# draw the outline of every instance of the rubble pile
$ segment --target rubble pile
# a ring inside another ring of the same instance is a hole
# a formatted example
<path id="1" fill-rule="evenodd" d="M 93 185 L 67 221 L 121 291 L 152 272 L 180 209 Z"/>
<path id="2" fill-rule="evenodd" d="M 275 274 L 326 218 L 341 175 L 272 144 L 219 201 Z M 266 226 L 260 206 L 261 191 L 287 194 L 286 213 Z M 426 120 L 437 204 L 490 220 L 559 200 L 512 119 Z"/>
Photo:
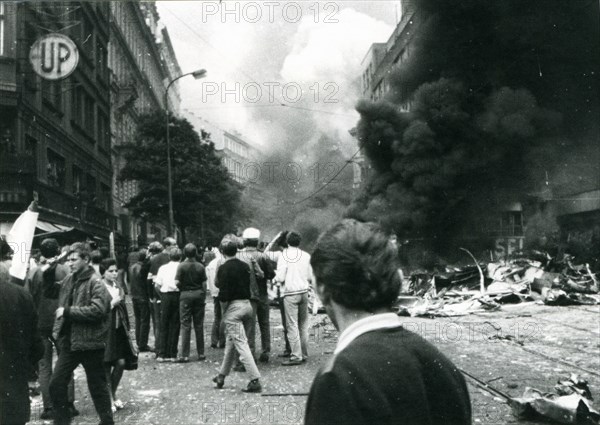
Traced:
<path id="1" fill-rule="evenodd" d="M 597 424 L 600 420 L 600 414 L 592 406 L 593 399 L 587 382 L 573 374 L 568 378 L 559 380 L 555 388 L 556 393 L 545 393 L 534 388 L 527 387 L 522 397 L 508 399 L 508 403 L 511 407 L 514 415 L 520 419 L 549 420 L 556 423 L 573 424 Z"/>
<path id="2" fill-rule="evenodd" d="M 600 304 L 600 288 L 599 277 L 591 271 L 588 265 L 573 265 L 573 257 L 565 255 L 559 260 L 544 253 L 535 252 L 509 260 L 463 267 L 447 267 L 443 272 L 429 273 L 421 271 L 412 273 L 402 287 L 402 293 L 397 302 L 398 315 L 421 316 L 455 316 L 481 311 L 497 310 L 504 304 L 535 302 L 550 305 L 561 305 Z"/>

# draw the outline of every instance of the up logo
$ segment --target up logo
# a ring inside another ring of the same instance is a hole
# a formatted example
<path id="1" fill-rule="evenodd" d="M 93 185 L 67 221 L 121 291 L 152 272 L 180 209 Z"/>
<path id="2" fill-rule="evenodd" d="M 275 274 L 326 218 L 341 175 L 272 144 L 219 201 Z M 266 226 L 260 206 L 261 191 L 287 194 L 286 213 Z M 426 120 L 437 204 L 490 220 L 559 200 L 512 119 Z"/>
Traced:
<path id="1" fill-rule="evenodd" d="M 52 33 L 43 36 L 36 40 L 31 48 L 29 58 L 35 72 L 43 78 L 50 80 L 59 80 L 67 77 L 76 69 L 79 59 L 79 54 L 75 43 L 68 37 L 64 35 L 56 33 Z"/>

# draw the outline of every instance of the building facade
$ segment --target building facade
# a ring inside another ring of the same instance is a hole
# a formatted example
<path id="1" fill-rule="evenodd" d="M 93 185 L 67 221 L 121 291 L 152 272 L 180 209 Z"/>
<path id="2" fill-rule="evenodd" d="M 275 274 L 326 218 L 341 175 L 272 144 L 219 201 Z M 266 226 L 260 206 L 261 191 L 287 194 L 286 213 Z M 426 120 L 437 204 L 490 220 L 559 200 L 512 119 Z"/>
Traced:
<path id="1" fill-rule="evenodd" d="M 122 243 L 128 245 L 145 244 L 150 239 L 161 239 L 167 234 L 163 223 L 149 223 L 142 218 L 134 217 L 125 206 L 138 191 L 137 183 L 132 181 L 119 181 L 118 174 L 125 164 L 117 149 L 120 145 L 134 139 L 139 115 L 156 110 L 165 110 L 165 94 L 166 84 L 180 72 L 166 28 L 159 29 L 160 23 L 154 2 L 110 2 L 111 22 L 110 26 L 109 65 L 111 79 L 112 109 L 111 113 L 113 176 L 113 201 L 117 218 L 117 232 Z M 169 110 L 175 112 L 179 106 L 179 96 L 178 89 L 175 83 L 169 91 Z"/>
<path id="2" fill-rule="evenodd" d="M 412 53 L 411 44 L 424 18 L 412 0 L 401 0 L 402 11 L 401 18 L 393 32 L 386 43 L 373 43 L 369 50 L 361 62 L 363 70 L 361 80 L 362 94 L 364 98 L 374 101 L 380 100 L 389 93 L 393 86 L 401 92 L 397 94 L 402 101 L 400 106 L 402 111 L 409 111 L 411 106 L 410 96 L 416 88 L 408 81 L 397 81 L 392 85 L 391 80 L 393 72 L 407 60 Z"/>
<path id="3" fill-rule="evenodd" d="M 75 232 L 80 240 L 83 235 L 108 241 L 109 234 L 116 227 L 111 194 L 110 79 L 107 56 L 109 36 L 109 2 L 58 3 L 50 2 L 0 2 L 0 233 L 7 233 L 16 217 L 27 208 L 35 191 L 39 197 L 39 233 L 49 234 Z M 59 33 L 67 36 L 76 44 L 79 54 L 79 62 L 74 72 L 61 80 L 47 80 L 36 74 L 29 59 L 30 48 L 38 38 L 49 33 Z"/>
<path id="4" fill-rule="evenodd" d="M 196 131 L 200 134 L 204 131 L 210 134 L 210 139 L 214 143 L 217 154 L 233 179 L 243 188 L 242 197 L 247 200 L 252 208 L 257 205 L 263 206 L 276 205 L 278 199 L 268 190 L 269 164 L 265 162 L 264 154 L 258 146 L 243 139 L 242 136 L 232 131 L 228 131 L 220 128 L 189 111 L 184 111 L 185 118 L 193 125 Z M 262 217 L 261 220 L 256 221 L 251 225 L 264 228 L 269 221 L 273 221 L 271 217 Z"/>

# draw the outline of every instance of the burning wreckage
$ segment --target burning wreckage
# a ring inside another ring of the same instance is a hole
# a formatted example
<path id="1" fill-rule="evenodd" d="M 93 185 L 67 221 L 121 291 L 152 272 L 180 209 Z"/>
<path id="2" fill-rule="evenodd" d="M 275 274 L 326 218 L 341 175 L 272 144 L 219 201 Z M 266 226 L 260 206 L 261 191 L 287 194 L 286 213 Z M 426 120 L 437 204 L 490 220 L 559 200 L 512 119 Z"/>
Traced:
<path id="1" fill-rule="evenodd" d="M 567 254 L 557 258 L 538 251 L 532 251 L 509 260 L 462 267 L 448 267 L 442 272 L 414 272 L 403 281 L 402 292 L 398 299 L 397 312 L 400 316 L 448 317 L 500 310 L 502 305 L 521 303 L 552 305 L 600 305 L 600 282 L 597 273 L 593 273 L 588 264 L 576 265 L 572 256 Z M 514 397 L 490 385 L 489 381 L 483 381 L 465 371 L 461 370 L 477 386 L 510 406 L 513 415 L 520 420 L 569 424 L 600 424 L 600 413 L 592 406 L 593 398 L 587 381 L 575 374 L 559 379 L 552 392 L 546 392 L 527 386 L 521 396 Z M 463 249 L 474 259 L 471 253 Z"/>
<path id="2" fill-rule="evenodd" d="M 503 304 L 509 304 L 529 302 L 550 305 L 591 305 L 600 304 L 600 281 L 597 273 L 593 273 L 588 264 L 578 265 L 573 264 L 574 258 L 566 253 L 559 259 L 537 250 L 509 260 L 462 267 L 447 266 L 445 271 L 432 273 L 419 271 L 412 273 L 403 283 L 397 306 L 399 315 L 408 316 L 457 316 L 477 312 L 499 310 Z"/>

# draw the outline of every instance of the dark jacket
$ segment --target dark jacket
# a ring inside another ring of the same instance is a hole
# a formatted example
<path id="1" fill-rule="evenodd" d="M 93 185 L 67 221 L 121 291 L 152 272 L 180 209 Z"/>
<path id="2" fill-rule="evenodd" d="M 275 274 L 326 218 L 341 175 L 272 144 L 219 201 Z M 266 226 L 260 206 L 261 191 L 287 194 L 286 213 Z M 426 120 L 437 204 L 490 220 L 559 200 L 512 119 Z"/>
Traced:
<path id="1" fill-rule="evenodd" d="M 38 327 L 43 337 L 51 336 L 54 324 L 55 314 L 58 304 L 58 291 L 53 291 L 52 297 L 48 297 L 44 288 L 48 286 L 53 286 L 67 277 L 70 272 L 69 267 L 60 263 L 54 263 L 49 266 L 40 266 L 35 269 L 29 283 L 28 288 L 33 298 L 36 311 L 38 315 Z"/>
<path id="2" fill-rule="evenodd" d="M 127 309 L 125 298 L 125 292 L 121 283 L 117 281 L 117 286 L 121 299 L 112 309 L 110 315 L 110 324 L 107 335 L 107 343 L 104 356 L 104 361 L 110 363 L 125 358 L 125 370 L 131 370 L 137 369 L 137 357 L 139 353 L 138 347 L 131 336 L 131 328 L 129 318 L 129 313 Z M 119 332 L 123 332 L 127 340 L 119 339 Z M 104 286 L 111 284 L 103 281 Z M 126 343 L 126 346 L 119 345 Z"/>
<path id="3" fill-rule="evenodd" d="M 416 334 L 401 327 L 389 329 L 379 329 L 360 335 L 338 354 L 333 356 L 320 371 L 313 382 L 306 408 L 305 425 L 330 424 L 396 424 L 429 425 L 434 424 L 467 425 L 472 423 L 469 393 L 464 378 L 455 365 L 431 344 Z"/>
<path id="4" fill-rule="evenodd" d="M 204 301 L 207 290 L 207 277 L 204 266 L 199 262 L 194 259 L 189 258 L 180 263 L 177 269 L 175 280 L 177 281 L 177 287 L 182 291 L 195 291 L 199 290 L 203 292 L 201 296 Z"/>
<path id="5" fill-rule="evenodd" d="M 136 300 L 147 301 L 149 300 L 149 295 L 147 279 L 147 270 L 145 275 L 142 274 L 143 262 L 136 262 L 129 267 L 129 275 L 128 275 L 130 291 L 131 298 Z"/>
<path id="6" fill-rule="evenodd" d="M 275 275 L 273 268 L 268 258 L 254 247 L 247 247 L 237 252 L 236 257 L 246 263 L 250 266 L 250 270 L 254 271 L 250 277 L 250 282 L 251 300 L 259 300 L 261 295 L 267 295 L 267 280 L 272 279 Z"/>
<path id="7" fill-rule="evenodd" d="M 70 324 L 70 351 L 77 351 L 101 349 L 105 348 L 107 334 L 109 323 L 110 304 L 111 298 L 109 293 L 104 284 L 91 266 L 89 266 L 77 275 L 71 274 L 61 282 L 58 307 L 65 307 L 63 317 L 54 321 L 53 337 L 58 340 L 62 327 Z M 70 304 L 71 292 L 72 294 L 72 303 Z"/>
<path id="8" fill-rule="evenodd" d="M 30 369 L 43 355 L 43 345 L 37 329 L 37 319 L 31 295 L 23 288 L 11 283 L 6 279 L 0 282 L 0 424 L 23 423 L 28 422 L 30 418 L 30 404 L 27 380 L 30 375 Z"/>

